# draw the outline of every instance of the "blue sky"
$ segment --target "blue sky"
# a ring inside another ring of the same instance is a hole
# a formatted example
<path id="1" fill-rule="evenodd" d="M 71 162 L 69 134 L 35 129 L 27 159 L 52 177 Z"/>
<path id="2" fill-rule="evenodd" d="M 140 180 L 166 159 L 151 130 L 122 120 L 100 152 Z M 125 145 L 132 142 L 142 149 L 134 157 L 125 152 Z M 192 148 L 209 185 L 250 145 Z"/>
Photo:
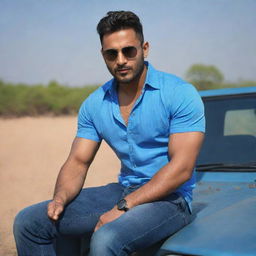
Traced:
<path id="1" fill-rule="evenodd" d="M 113 0 L 0 0 L 0 79 L 12 82 L 22 82 L 30 84 L 41 83 L 46 84 L 51 80 L 56 80 L 61 83 L 74 86 L 103 83 L 111 78 L 102 59 L 100 52 L 100 44 L 96 29 L 97 22 L 110 10 L 132 10 L 140 17 L 144 27 L 145 38 L 150 44 L 150 53 L 148 59 L 155 68 L 177 75 L 184 78 L 186 70 L 194 63 L 200 63 L 208 65 L 214 65 L 220 69 L 225 77 L 226 81 L 251 80 L 256 80 L 256 0 L 139 0 L 119 1 Z"/>

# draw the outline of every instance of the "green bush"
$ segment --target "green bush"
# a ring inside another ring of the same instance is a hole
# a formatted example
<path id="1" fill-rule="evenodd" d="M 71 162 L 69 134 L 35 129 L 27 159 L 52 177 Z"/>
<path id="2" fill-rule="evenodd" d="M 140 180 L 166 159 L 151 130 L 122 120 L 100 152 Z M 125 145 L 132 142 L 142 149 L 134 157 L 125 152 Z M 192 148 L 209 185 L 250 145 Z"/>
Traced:
<path id="1" fill-rule="evenodd" d="M 23 116 L 27 115 L 34 116 L 48 114 L 58 115 L 69 114 L 74 114 L 78 112 L 79 107 L 85 98 L 99 86 L 70 87 L 64 86 L 59 84 L 55 81 L 51 81 L 47 86 L 39 85 L 30 86 L 23 84 L 16 84 L 6 83 L 0 80 L 0 116 L 4 116 L 8 117 L 15 116 Z"/>

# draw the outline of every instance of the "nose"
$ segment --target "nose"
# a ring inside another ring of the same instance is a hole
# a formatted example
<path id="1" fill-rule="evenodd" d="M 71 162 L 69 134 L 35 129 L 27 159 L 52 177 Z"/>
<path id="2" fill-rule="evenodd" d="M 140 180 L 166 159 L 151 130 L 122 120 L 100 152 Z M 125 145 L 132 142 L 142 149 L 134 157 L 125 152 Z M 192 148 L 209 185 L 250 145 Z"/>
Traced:
<path id="1" fill-rule="evenodd" d="M 126 58 L 123 54 L 122 51 L 119 51 L 118 53 L 117 60 L 117 64 L 121 66 L 127 63 L 127 59 Z"/>

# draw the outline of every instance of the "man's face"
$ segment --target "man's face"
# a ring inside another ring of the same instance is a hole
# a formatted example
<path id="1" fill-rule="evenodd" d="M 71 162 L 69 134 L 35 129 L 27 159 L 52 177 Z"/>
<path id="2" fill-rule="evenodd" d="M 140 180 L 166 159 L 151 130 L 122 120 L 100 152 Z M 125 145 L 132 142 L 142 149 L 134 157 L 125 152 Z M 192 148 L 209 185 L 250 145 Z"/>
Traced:
<path id="1" fill-rule="evenodd" d="M 130 83 L 134 81 L 139 77 L 142 72 L 144 68 L 144 58 L 147 57 L 148 49 L 148 44 L 147 42 L 142 45 L 137 35 L 133 29 L 125 29 L 116 32 L 104 35 L 102 42 L 102 54 L 108 69 L 113 76 L 118 82 L 122 84 L 126 84 Z"/>

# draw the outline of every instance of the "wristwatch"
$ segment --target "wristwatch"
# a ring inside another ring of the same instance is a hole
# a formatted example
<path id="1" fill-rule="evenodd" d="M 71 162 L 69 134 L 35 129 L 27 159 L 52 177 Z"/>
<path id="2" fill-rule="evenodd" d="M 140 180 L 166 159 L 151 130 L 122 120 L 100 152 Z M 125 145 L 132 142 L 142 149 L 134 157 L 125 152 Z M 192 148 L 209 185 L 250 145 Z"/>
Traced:
<path id="1" fill-rule="evenodd" d="M 122 211 L 126 211 L 125 212 L 129 210 L 128 206 L 127 205 L 127 201 L 125 199 L 121 199 L 117 204 L 117 209 Z"/>

